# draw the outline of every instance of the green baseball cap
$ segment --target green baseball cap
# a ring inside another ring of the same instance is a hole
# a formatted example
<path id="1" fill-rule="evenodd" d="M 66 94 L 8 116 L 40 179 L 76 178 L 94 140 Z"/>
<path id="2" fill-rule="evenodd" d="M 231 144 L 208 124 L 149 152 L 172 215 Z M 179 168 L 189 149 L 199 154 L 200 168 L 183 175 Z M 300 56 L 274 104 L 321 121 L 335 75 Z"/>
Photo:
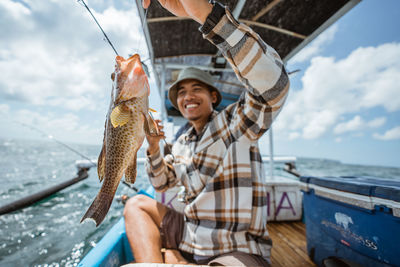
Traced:
<path id="1" fill-rule="evenodd" d="M 178 108 L 177 101 L 178 83 L 184 80 L 190 79 L 194 79 L 199 81 L 209 86 L 209 87 L 211 91 L 215 91 L 217 94 L 217 100 L 213 105 L 214 109 L 218 106 L 222 99 L 221 93 L 219 91 L 214 85 L 214 81 L 213 77 L 209 73 L 194 67 L 190 67 L 183 69 L 179 74 L 177 80 L 169 87 L 168 96 L 169 99 L 174 107 L 179 110 Z"/>

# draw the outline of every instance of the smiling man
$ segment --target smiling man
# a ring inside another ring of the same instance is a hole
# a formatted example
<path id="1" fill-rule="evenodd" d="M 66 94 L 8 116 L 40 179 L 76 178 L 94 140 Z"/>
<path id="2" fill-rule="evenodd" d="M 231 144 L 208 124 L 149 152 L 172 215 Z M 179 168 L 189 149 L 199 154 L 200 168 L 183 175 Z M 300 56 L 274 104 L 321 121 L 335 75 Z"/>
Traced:
<path id="1" fill-rule="evenodd" d="M 281 60 L 275 50 L 269 46 L 250 28 L 237 22 L 226 8 L 216 2 L 212 4 L 205 0 L 172 0 L 159 2 L 167 9 L 177 16 L 188 16 L 202 24 L 200 30 L 205 38 L 218 47 L 221 52 L 230 63 L 238 78 L 246 87 L 239 100 L 218 113 L 214 110 L 221 101 L 221 94 L 215 86 L 211 75 L 197 68 L 187 68 L 180 73 L 176 82 L 170 86 L 168 96 L 172 103 L 190 123 L 191 127 L 179 137 L 172 147 L 172 155 L 161 156 L 159 141 L 165 137 L 160 124 L 160 136 L 147 136 L 148 144 L 146 168 L 151 183 L 157 191 L 161 192 L 178 185 L 185 189 L 182 198 L 186 204 L 183 215 L 143 195 L 139 195 L 129 200 L 124 211 L 127 234 L 136 262 L 194 263 L 198 264 L 246 266 L 268 266 L 270 262 L 270 252 L 272 245 L 267 229 L 267 195 L 261 157 L 258 147 L 258 140 L 267 131 L 284 104 L 289 87 L 289 80 Z M 150 2 L 145 0 L 145 7 Z"/>
<path id="2" fill-rule="evenodd" d="M 197 133 L 199 133 L 208 120 L 210 115 L 213 111 L 213 108 L 219 104 L 221 100 L 221 95 L 218 90 L 213 86 L 213 79 L 211 75 L 196 68 L 187 68 L 181 72 L 176 82 L 169 88 L 169 98 L 172 104 L 181 112 L 182 116 L 189 120 L 189 121 L 195 129 Z"/>

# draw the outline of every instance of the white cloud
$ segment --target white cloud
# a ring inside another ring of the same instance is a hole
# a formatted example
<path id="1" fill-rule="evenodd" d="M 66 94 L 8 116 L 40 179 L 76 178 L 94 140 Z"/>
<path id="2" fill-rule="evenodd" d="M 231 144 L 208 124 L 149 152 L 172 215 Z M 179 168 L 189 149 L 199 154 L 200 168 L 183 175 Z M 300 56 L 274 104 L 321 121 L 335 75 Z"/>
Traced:
<path id="1" fill-rule="evenodd" d="M 303 138 L 310 139 L 318 138 L 330 131 L 340 119 L 347 114 L 360 112 L 377 107 L 382 107 L 389 112 L 400 111 L 400 98 L 396 97 L 400 91 L 398 80 L 400 76 L 400 43 L 388 43 L 375 47 L 357 48 L 346 58 L 340 60 L 330 57 L 316 57 L 312 59 L 310 67 L 306 70 L 302 80 L 303 86 L 302 90 L 291 92 L 287 102 L 280 115 L 275 125 L 279 130 L 296 131 L 302 131 Z M 369 127 L 377 127 L 384 124 L 385 120 L 381 118 L 365 124 Z M 345 125 L 341 125 L 335 130 L 340 132 L 346 131 L 341 129 Z M 357 125 L 348 125 L 345 127 L 356 127 Z M 355 120 L 352 124 L 358 124 Z"/>
<path id="2" fill-rule="evenodd" d="M 60 115 L 53 113 L 42 113 L 26 109 L 15 110 L 6 108 L 6 116 L 0 116 L 0 124 L 5 126 L 7 130 L 2 133 L 3 137 L 12 138 L 28 138 L 32 139 L 39 138 L 46 138 L 48 134 L 55 137 L 55 138 L 64 142 L 74 142 L 92 144 L 100 144 L 103 138 L 104 122 L 100 123 L 93 123 L 89 125 L 85 124 L 80 117 L 73 113 L 68 113 Z M 4 105 L 0 105 L 0 114 L 2 111 Z M 12 111 L 12 117 L 8 116 Z"/>
<path id="3" fill-rule="evenodd" d="M 49 105 L 54 106 L 62 106 L 70 110 L 74 111 L 78 111 L 82 109 L 93 110 L 95 110 L 98 106 L 93 104 L 93 100 L 86 96 L 76 96 L 78 97 L 70 98 L 55 98 L 50 100 L 52 101 L 49 101 Z"/>
<path id="4" fill-rule="evenodd" d="M 371 128 L 376 128 L 380 127 L 384 125 L 386 121 L 386 118 L 384 117 L 378 117 L 380 118 L 376 118 L 372 120 L 367 123 L 367 126 Z"/>
<path id="5" fill-rule="evenodd" d="M 334 133 L 337 134 L 341 134 L 347 132 L 361 131 L 367 128 L 377 128 L 381 126 L 386 122 L 386 118 L 382 117 L 376 118 L 368 122 L 364 121 L 359 115 L 355 115 L 354 118 L 349 121 L 341 123 L 338 124 L 334 129 Z"/>
<path id="6" fill-rule="evenodd" d="M 301 136 L 300 133 L 296 132 L 293 132 L 289 133 L 289 140 L 293 140 L 297 139 Z"/>
<path id="7" fill-rule="evenodd" d="M 373 137 L 380 140 L 393 140 L 400 139 L 400 126 L 397 126 L 387 131 L 383 134 L 374 133 Z"/>
<path id="8" fill-rule="evenodd" d="M 338 124 L 334 129 L 334 133 L 336 134 L 340 134 L 346 132 L 359 130 L 363 127 L 365 123 L 361 118 L 359 115 L 357 115 L 351 120 L 347 122 Z"/>
<path id="9" fill-rule="evenodd" d="M 0 12 L 3 14 L 1 15 L 12 17 L 16 19 L 20 19 L 22 17 L 31 13 L 29 9 L 21 3 L 8 0 L 4 0 L 0 2 L 0 9 L 1 11 L 5 10 L 8 12 L 6 13 Z"/>
<path id="10" fill-rule="evenodd" d="M 3 115 L 7 115 L 10 109 L 9 105 L 5 104 L 0 104 L 0 114 Z"/>
<path id="11" fill-rule="evenodd" d="M 44 105 L 55 106 L 61 103 L 64 108 L 76 110 L 94 107 L 99 101 L 109 97 L 109 92 L 111 88 L 110 75 L 114 66 L 114 53 L 106 42 L 102 41 L 103 37 L 101 33 L 87 11 L 75 1 L 26 1 L 22 4 L 7 0 L 3 0 L 0 4 L 0 24 L 8 27 L 2 27 L 0 50 L 0 72 L 2 76 L 0 83 L 0 96 L 5 100 L 11 99 L 37 105 Z M 121 55 L 126 56 L 131 53 L 140 51 L 143 56 L 147 58 L 147 50 L 144 49 L 145 41 L 139 32 L 141 26 L 134 3 L 130 2 L 130 7 L 119 11 L 113 7 L 107 7 L 100 12 L 92 11 L 107 33 Z"/>
<path id="12" fill-rule="evenodd" d="M 308 139 L 313 139 L 317 138 L 325 133 L 329 126 L 333 124 L 336 119 L 337 114 L 329 110 L 322 110 L 321 112 L 313 113 L 311 113 L 311 115 L 308 121 L 308 122 L 303 129 L 303 138 Z"/>
<path id="13" fill-rule="evenodd" d="M 296 63 L 300 63 L 308 60 L 322 51 L 323 46 L 327 44 L 333 40 L 335 35 L 338 30 L 338 26 L 336 24 L 332 26 L 327 30 L 320 35 L 308 45 L 304 48 L 291 59 L 290 58 L 290 63 L 292 64 Z"/>

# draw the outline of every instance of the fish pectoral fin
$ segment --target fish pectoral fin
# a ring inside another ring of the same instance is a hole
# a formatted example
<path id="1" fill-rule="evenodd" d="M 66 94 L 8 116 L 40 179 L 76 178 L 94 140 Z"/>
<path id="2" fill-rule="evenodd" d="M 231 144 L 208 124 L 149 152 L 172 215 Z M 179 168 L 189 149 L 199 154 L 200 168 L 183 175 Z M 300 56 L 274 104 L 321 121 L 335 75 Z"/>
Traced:
<path id="1" fill-rule="evenodd" d="M 110 119 L 112 124 L 114 128 L 125 125 L 130 119 L 131 117 L 131 113 L 128 107 L 123 103 L 114 108 L 111 113 L 110 115 Z"/>
<path id="2" fill-rule="evenodd" d="M 106 150 L 105 141 L 104 139 L 102 149 L 99 156 L 98 161 L 97 169 L 98 175 L 100 181 L 101 183 L 104 178 L 105 174 L 105 168 Z"/>
<path id="3" fill-rule="evenodd" d="M 151 114 L 144 114 L 143 112 L 144 120 L 144 129 L 146 134 L 150 136 L 155 136 L 159 135 L 159 130 L 156 123 L 150 115 Z"/>
<path id="4" fill-rule="evenodd" d="M 135 152 L 132 160 L 130 164 L 126 170 L 125 173 L 125 181 L 128 183 L 132 184 L 135 182 L 137 173 L 137 152 Z"/>

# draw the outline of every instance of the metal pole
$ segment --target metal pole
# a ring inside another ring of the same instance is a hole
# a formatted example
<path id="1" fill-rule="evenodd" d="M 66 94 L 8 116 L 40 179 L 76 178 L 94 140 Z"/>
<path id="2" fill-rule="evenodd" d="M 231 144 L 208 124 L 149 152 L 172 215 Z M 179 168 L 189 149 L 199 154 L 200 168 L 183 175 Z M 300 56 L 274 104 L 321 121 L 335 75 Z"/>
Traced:
<path id="1" fill-rule="evenodd" d="M 87 171 L 88 171 L 90 167 L 84 168 L 79 169 L 77 176 L 71 179 L 63 182 L 54 186 L 48 188 L 41 191 L 12 202 L 0 207 L 0 215 L 6 214 L 15 211 L 22 209 L 38 202 L 39 201 L 51 196 L 61 190 L 85 179 L 89 176 Z"/>
<path id="2" fill-rule="evenodd" d="M 166 75 L 166 67 L 164 63 L 163 63 L 161 67 L 162 67 L 161 74 L 160 94 L 160 97 L 164 107 L 165 109 L 165 104 L 164 106 L 165 100 L 165 93 Z M 167 119 L 167 114 L 166 110 L 164 110 L 165 118 L 163 119 Z"/>
<path id="3" fill-rule="evenodd" d="M 246 2 L 246 0 L 239 0 L 237 4 L 232 12 L 232 16 L 233 15 L 235 19 L 238 19 L 240 15 L 240 13 L 241 13 Z"/>
<path id="4" fill-rule="evenodd" d="M 273 147 L 273 140 L 272 125 L 269 129 L 269 139 L 270 155 L 270 179 L 273 180 L 274 178 L 274 168 Z"/>

